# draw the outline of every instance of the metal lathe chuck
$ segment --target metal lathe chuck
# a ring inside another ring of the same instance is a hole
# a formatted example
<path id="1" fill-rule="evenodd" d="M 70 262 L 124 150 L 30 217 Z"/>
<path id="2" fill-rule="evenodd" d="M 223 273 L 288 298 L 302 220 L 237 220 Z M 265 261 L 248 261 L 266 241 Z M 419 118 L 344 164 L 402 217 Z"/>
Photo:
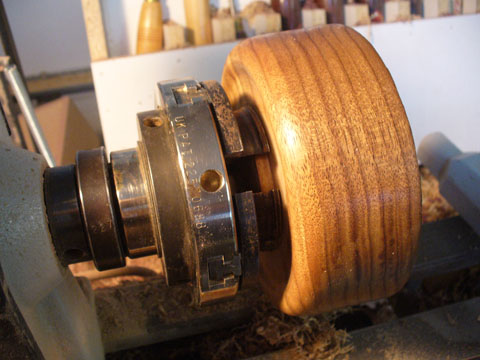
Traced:
<path id="1" fill-rule="evenodd" d="M 261 161 L 270 150 L 265 132 L 253 109 L 245 107 L 234 112 L 221 86 L 215 80 L 201 83 L 188 79 L 180 81 L 159 83 L 157 90 L 157 110 L 139 113 L 137 117 L 140 141 L 137 148 L 110 153 L 110 164 L 103 148 L 78 152 L 75 165 L 48 168 L 45 173 L 45 198 L 50 229 L 57 254 L 63 265 L 92 260 L 99 271 L 124 266 L 126 256 L 133 258 L 156 254 L 162 258 L 166 282 L 171 285 L 187 282 L 194 282 L 198 301 L 202 303 L 236 295 L 241 279 L 257 274 L 259 250 L 271 250 L 276 247 L 282 225 L 280 192 L 276 189 L 263 193 L 261 189 L 262 176 L 271 176 L 267 161 Z"/>

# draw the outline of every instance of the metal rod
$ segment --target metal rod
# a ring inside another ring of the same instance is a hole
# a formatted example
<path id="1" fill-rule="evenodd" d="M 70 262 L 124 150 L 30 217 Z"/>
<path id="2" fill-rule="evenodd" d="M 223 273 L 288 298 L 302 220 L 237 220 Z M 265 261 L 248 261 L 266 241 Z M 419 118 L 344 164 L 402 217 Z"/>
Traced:
<path id="1" fill-rule="evenodd" d="M 9 56 L 14 64 L 17 65 L 20 75 L 24 83 L 26 83 L 24 75 L 15 43 L 6 12 L 3 2 L 3 0 L 0 0 L 0 33 L 1 39 L 5 53 L 5 55 Z"/>
<path id="2" fill-rule="evenodd" d="M 4 73 L 14 93 L 23 114 L 32 136 L 41 154 L 45 157 L 46 161 L 50 167 L 55 167 L 55 161 L 53 157 L 37 118 L 32 104 L 24 83 L 19 72 L 15 64 L 10 64 L 4 67 Z"/>

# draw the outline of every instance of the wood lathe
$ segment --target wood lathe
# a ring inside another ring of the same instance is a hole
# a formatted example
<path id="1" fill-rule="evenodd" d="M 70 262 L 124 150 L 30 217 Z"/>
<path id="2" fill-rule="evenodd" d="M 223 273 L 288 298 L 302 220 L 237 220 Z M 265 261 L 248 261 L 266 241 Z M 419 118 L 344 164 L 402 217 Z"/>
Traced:
<path id="1" fill-rule="evenodd" d="M 305 29 L 246 39 L 231 52 L 224 67 L 222 83 L 189 79 L 159 82 L 156 91 L 156 109 L 136 115 L 140 138 L 137 148 L 110 153 L 110 162 L 103 148 L 78 152 L 75 165 L 48 168 L 42 157 L 12 146 L 5 131 L 2 143 L 1 195 L 5 202 L 1 218 L 0 261 L 3 270 L 2 283 L 31 333 L 27 334 L 33 352 L 39 349 L 45 358 L 102 358 L 104 350 L 93 305 L 66 266 L 92 259 L 99 271 L 125 266 L 125 257 L 134 258 L 157 254 L 162 260 L 167 285 L 192 284 L 193 299 L 203 306 L 233 297 L 251 282 L 259 283 L 271 302 L 282 311 L 291 315 L 313 314 L 388 296 L 399 290 L 407 282 L 415 257 L 421 222 L 420 180 L 415 149 L 407 117 L 389 72 L 371 45 L 352 29 L 339 25 Z M 62 312 L 53 314 L 50 310 L 53 303 L 62 305 Z M 28 263 L 28 271 L 18 265 Z"/>

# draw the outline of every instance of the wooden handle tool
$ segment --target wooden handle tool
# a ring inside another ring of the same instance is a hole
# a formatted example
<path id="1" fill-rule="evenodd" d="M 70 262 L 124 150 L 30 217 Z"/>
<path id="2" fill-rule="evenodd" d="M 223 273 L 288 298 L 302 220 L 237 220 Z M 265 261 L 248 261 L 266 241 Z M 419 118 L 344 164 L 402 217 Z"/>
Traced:
<path id="1" fill-rule="evenodd" d="M 187 40 L 194 45 L 203 45 L 212 43 L 213 39 L 212 30 L 210 8 L 209 0 L 184 0 L 187 32 Z"/>
<path id="2" fill-rule="evenodd" d="M 137 54 L 140 54 L 161 51 L 163 44 L 163 27 L 162 10 L 160 2 L 157 0 L 145 0 L 142 5 L 138 28 L 137 41 Z"/>

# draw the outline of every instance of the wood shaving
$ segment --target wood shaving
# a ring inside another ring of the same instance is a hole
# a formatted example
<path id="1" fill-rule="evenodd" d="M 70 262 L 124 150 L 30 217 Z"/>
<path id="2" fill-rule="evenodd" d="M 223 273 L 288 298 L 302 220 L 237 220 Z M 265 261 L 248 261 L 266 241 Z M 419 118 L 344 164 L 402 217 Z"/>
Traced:
<path id="1" fill-rule="evenodd" d="M 332 359 L 338 355 L 347 353 L 353 349 L 351 345 L 347 345 L 347 333 L 334 328 L 329 317 L 325 315 L 298 317 L 288 316 L 273 308 L 262 298 L 257 305 L 256 312 L 253 318 L 248 324 L 233 331 L 232 336 L 219 343 L 214 344 L 218 350 L 213 353 L 212 359 L 240 359 L 255 356 L 277 350 L 291 347 L 295 348 L 299 359 Z"/>
<path id="2" fill-rule="evenodd" d="M 108 355 L 108 359 L 155 359 L 159 358 L 170 359 L 241 359 L 260 355 L 283 349 L 294 348 L 298 359 L 333 359 L 340 355 L 347 355 L 353 348 L 348 342 L 348 336 L 345 331 L 336 329 L 333 324 L 336 317 L 353 310 L 351 307 L 331 313 L 316 316 L 294 317 L 286 315 L 274 308 L 263 298 L 250 299 L 255 310 L 255 314 L 250 321 L 239 327 L 226 330 L 221 330 L 189 338 L 137 349 L 132 349 Z M 421 167 L 422 205 L 424 222 L 435 221 L 456 215 L 455 211 L 440 194 L 438 182 L 426 168 Z M 368 312 L 374 323 L 384 322 L 395 317 L 388 300 L 383 303 L 375 302 L 374 310 L 361 305 L 354 308 L 362 308 Z M 117 286 L 135 281 L 144 280 L 125 277 L 121 279 L 108 279 L 104 281 L 96 281 L 92 285 L 96 288 Z M 134 265 L 150 267 L 157 272 L 161 271 L 161 263 L 157 257 L 133 260 Z M 439 303 L 450 302 L 445 299 L 445 290 L 428 298 L 432 302 Z M 263 3 L 251 8 L 252 13 L 266 9 L 272 10 Z M 76 264 L 71 267 L 81 270 L 93 265 Z M 457 286 L 465 285 L 460 281 Z M 456 294 L 465 292 L 451 291 Z"/>
<path id="3" fill-rule="evenodd" d="M 267 13 L 275 13 L 275 12 L 271 7 L 270 5 L 262 1 L 254 1 L 249 4 L 243 9 L 241 13 L 241 17 L 248 19 L 252 19 L 255 15 Z"/>
<path id="4" fill-rule="evenodd" d="M 420 167 L 422 196 L 422 217 L 423 223 L 436 221 L 458 215 L 458 214 L 448 202 L 440 193 L 439 188 L 439 184 L 437 180 L 427 168 L 422 166 Z"/>

